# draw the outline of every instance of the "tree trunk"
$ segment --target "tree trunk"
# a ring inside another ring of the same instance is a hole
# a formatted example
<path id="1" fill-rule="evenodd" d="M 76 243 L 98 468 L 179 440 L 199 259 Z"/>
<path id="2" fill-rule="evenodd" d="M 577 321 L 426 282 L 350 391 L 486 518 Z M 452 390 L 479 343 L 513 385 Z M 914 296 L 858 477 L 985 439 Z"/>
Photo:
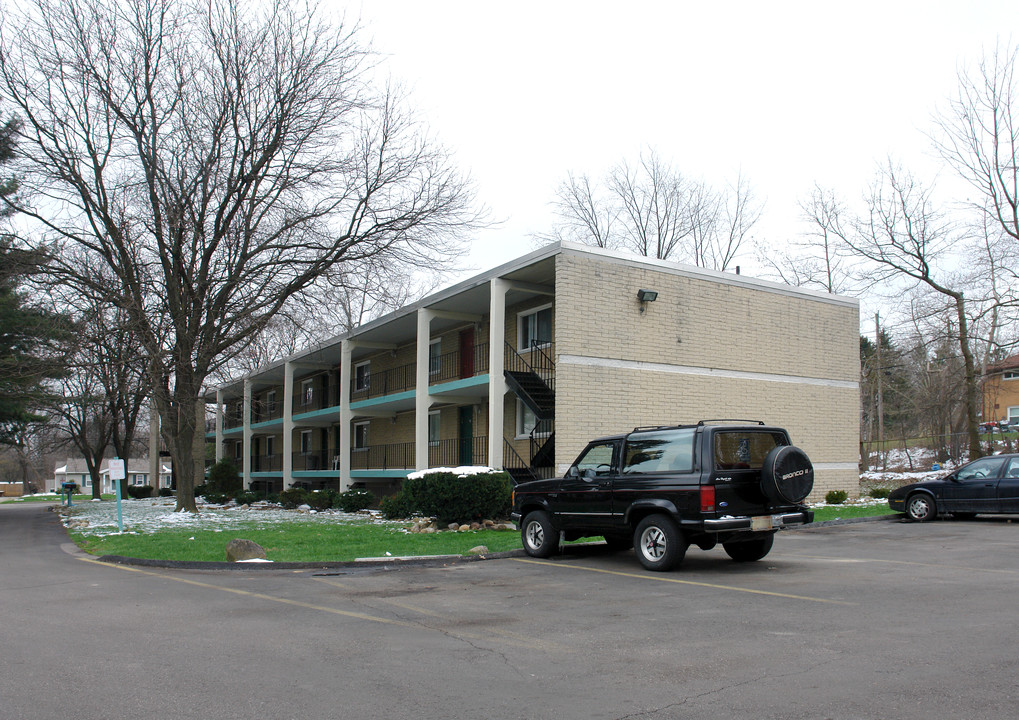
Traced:
<path id="1" fill-rule="evenodd" d="M 962 293 L 952 293 L 956 306 L 959 324 L 959 337 L 960 349 L 965 365 L 965 396 L 966 426 L 969 450 L 969 459 L 973 460 L 982 456 L 982 449 L 979 436 L 979 423 L 977 403 L 978 385 L 974 359 L 970 346 L 968 335 L 968 322 L 966 317 L 964 297 Z"/>

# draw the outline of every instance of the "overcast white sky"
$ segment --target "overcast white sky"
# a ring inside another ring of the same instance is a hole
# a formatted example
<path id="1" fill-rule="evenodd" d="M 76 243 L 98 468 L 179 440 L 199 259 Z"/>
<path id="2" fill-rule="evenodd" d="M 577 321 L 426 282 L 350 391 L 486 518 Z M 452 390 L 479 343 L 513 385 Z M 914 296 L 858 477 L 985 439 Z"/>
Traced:
<path id="1" fill-rule="evenodd" d="M 686 174 L 720 185 L 742 171 L 767 205 L 756 234 L 776 243 L 800 235 L 798 203 L 818 181 L 857 199 L 873 177 L 876 165 L 890 153 L 912 168 L 933 168 L 926 137 L 933 111 L 954 91 L 959 65 L 974 63 L 999 40 L 1019 39 L 1019 0 L 788 2 L 543 1 L 365 0 L 344 5 L 349 17 L 359 14 L 377 51 L 385 55 L 391 75 L 409 86 L 418 112 L 476 182 L 480 199 L 504 225 L 477 235 L 469 261 L 479 271 L 517 257 L 535 247 L 529 234 L 549 231 L 553 217 L 549 205 L 555 189 L 570 171 L 600 176 L 620 159 L 636 160 L 642 148 L 652 147 Z M 736 261 L 753 272 L 752 252 Z"/>

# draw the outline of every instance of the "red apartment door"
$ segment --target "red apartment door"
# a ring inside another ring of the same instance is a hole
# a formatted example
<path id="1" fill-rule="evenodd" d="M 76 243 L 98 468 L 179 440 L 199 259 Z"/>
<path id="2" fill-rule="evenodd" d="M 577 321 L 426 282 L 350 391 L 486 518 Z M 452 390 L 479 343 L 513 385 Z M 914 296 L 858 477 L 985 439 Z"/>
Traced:
<path id="1" fill-rule="evenodd" d="M 459 335 L 459 350 L 460 372 L 460 378 L 466 378 L 474 376 L 474 327 L 462 330 Z"/>

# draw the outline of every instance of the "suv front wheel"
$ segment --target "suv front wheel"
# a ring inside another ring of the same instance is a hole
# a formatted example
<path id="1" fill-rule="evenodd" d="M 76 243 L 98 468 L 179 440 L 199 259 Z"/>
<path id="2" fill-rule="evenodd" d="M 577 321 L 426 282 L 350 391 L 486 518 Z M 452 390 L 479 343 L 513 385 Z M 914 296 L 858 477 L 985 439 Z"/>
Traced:
<path id="1" fill-rule="evenodd" d="M 637 525 L 634 535 L 634 549 L 639 560 L 646 569 L 654 571 L 668 571 L 681 563 L 689 544 L 684 535 L 675 522 L 668 515 L 654 514 L 645 518 Z"/>
<path id="2" fill-rule="evenodd" d="M 526 553 L 532 557 L 543 558 L 548 558 L 558 549 L 558 533 L 554 530 L 549 515 L 544 511 L 537 510 L 527 514 L 521 526 L 522 543 Z"/>

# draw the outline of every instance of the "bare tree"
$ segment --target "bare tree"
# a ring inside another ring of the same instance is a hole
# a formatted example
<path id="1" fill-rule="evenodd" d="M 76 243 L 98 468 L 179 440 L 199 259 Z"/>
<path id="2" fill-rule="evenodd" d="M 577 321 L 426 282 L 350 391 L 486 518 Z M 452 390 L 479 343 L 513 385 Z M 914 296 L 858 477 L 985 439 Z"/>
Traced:
<path id="1" fill-rule="evenodd" d="M 846 240 L 848 213 L 843 203 L 831 190 L 815 185 L 809 198 L 800 204 L 803 217 L 809 228 L 805 239 L 791 241 L 786 248 L 764 247 L 758 248 L 758 258 L 761 263 L 772 270 L 782 282 L 794 286 L 811 287 L 835 294 L 851 294 L 857 291 L 860 284 L 854 273 Z"/>
<path id="2" fill-rule="evenodd" d="M 960 241 L 959 233 L 936 204 L 929 189 L 889 161 L 872 187 L 867 200 L 867 213 L 853 221 L 852 232 L 847 234 L 845 242 L 855 254 L 873 264 L 877 281 L 905 278 L 924 285 L 949 299 L 954 309 L 957 323 L 955 336 L 963 363 L 965 383 L 965 425 L 969 440 L 970 458 L 981 456 L 978 428 L 979 403 L 978 392 L 979 387 L 971 339 L 965 294 L 952 281 L 951 273 L 940 268 L 938 264 Z"/>
<path id="3" fill-rule="evenodd" d="M 576 176 L 571 172 L 566 179 L 556 190 L 556 200 L 552 203 L 563 222 L 553 230 L 555 239 L 566 239 L 604 248 L 613 248 L 619 243 L 613 233 L 617 223 L 618 211 L 613 204 L 596 197 L 596 191 L 587 175 Z"/>
<path id="4" fill-rule="evenodd" d="M 610 172 L 608 184 L 620 207 L 619 216 L 624 219 L 623 233 L 625 246 L 641 256 L 668 259 L 677 255 L 681 242 L 691 234 L 687 180 L 654 152 L 650 151 L 642 156 L 635 167 L 624 160 Z"/>
<path id="5" fill-rule="evenodd" d="M 937 131 L 933 138 L 942 156 L 980 195 L 974 207 L 989 214 L 1006 235 L 1019 243 L 1019 77 L 1015 74 L 1019 47 L 1010 44 L 996 47 L 994 53 L 986 53 L 974 71 L 960 71 L 958 94 L 950 100 L 948 108 L 935 118 Z M 1019 249 L 1013 245 L 1013 253 Z"/>
<path id="6" fill-rule="evenodd" d="M 7 14 L 0 29 L 0 90 L 22 115 L 23 177 L 41 199 L 34 207 L 19 208 L 68 246 L 85 248 L 105 263 L 115 281 L 101 284 L 69 260 L 60 268 L 67 281 L 128 314 L 145 354 L 156 403 L 176 469 L 178 510 L 196 511 L 193 490 L 204 457 L 203 386 L 210 374 L 244 348 L 292 298 L 303 294 L 321 277 L 342 272 L 348 264 L 386 257 L 421 263 L 457 255 L 459 234 L 478 222 L 469 185 L 408 115 L 393 90 L 378 91 L 365 77 L 370 57 L 357 29 L 324 20 L 315 6 L 247 5 L 235 0 L 67 0 L 33 0 L 26 11 Z"/>
<path id="7" fill-rule="evenodd" d="M 761 215 L 761 209 L 746 178 L 742 174 L 721 193 L 706 183 L 687 178 L 652 149 L 647 149 L 635 165 L 623 160 L 612 168 L 601 187 L 585 175 L 571 175 L 558 187 L 553 205 L 559 218 L 551 233 L 538 238 L 572 240 L 599 247 L 623 249 L 645 257 L 682 261 L 719 270 L 727 269 Z"/>

